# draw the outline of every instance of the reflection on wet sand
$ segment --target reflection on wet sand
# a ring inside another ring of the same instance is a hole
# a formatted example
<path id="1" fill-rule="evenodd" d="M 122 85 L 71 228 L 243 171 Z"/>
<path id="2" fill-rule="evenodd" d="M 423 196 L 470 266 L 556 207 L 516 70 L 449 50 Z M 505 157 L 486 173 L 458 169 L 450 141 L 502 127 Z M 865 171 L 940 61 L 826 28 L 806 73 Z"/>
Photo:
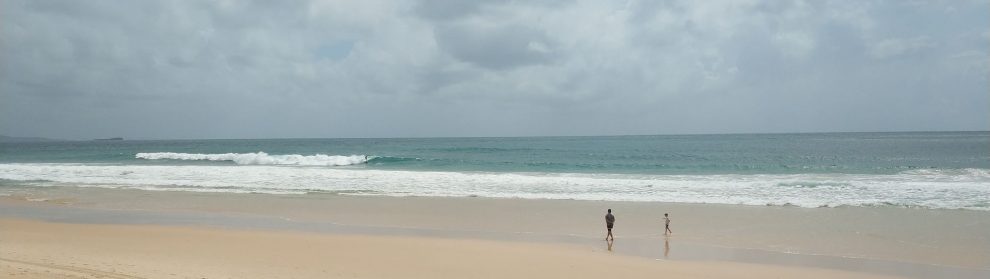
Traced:
<path id="1" fill-rule="evenodd" d="M 669 241 L 669 237 L 665 237 L 664 240 L 664 258 L 668 258 L 669 257 L 670 247 Z"/>

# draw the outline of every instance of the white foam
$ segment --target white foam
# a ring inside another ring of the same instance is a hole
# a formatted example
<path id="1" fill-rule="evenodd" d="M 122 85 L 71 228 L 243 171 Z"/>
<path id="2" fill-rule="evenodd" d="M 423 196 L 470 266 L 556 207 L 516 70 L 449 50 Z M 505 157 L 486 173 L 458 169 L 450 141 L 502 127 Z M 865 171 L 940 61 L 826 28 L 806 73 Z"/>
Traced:
<path id="1" fill-rule="evenodd" d="M 51 164 L 0 164 L 0 179 L 27 181 L 48 180 L 47 184 L 33 182 L 30 186 L 53 186 L 68 185 L 90 187 L 133 188 L 151 190 L 250 193 L 299 194 L 310 192 L 332 192 L 365 195 L 416 196 L 472 196 L 508 198 L 643 201 L 761 205 L 791 205 L 804 207 L 893 205 L 935 208 L 990 210 L 990 177 L 979 171 L 965 171 L 935 174 L 908 172 L 887 175 L 861 174 L 723 175 L 647 175 L 551 173 L 482 173 L 395 171 L 360 169 L 337 169 L 256 165 L 240 166 L 191 166 Z"/>
<path id="2" fill-rule="evenodd" d="M 361 164 L 366 163 L 369 158 L 368 156 L 360 155 L 343 156 L 318 154 L 314 155 L 300 155 L 296 154 L 284 155 L 270 155 L 264 152 L 250 153 L 197 154 L 193 153 L 182 153 L 162 152 L 160 153 L 137 153 L 134 157 L 140 159 L 159 160 L 163 159 L 182 160 L 231 161 L 240 165 L 293 165 L 316 166 L 341 166 Z"/>

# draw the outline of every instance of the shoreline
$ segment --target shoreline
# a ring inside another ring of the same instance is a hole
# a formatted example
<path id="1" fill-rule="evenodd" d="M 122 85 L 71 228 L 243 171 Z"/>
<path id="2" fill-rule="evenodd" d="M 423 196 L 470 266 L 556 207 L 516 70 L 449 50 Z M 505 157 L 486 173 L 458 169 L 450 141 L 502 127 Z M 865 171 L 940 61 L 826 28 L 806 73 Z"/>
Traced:
<path id="1" fill-rule="evenodd" d="M 486 172 L 375 168 L 361 164 L 329 168 L 305 165 L 283 166 L 279 161 L 291 164 L 315 161 L 329 163 L 341 160 L 351 162 L 354 156 L 292 155 L 268 155 L 260 152 L 212 154 L 186 153 L 162 153 L 158 157 L 173 158 L 189 164 L 151 164 L 147 162 L 116 164 L 24 163 L 0 164 L 0 185 L 36 187 L 72 187 L 82 185 L 111 188 L 129 188 L 138 190 L 284 194 L 362 194 L 392 196 L 457 197 L 475 196 L 493 198 L 547 199 L 600 201 L 605 200 L 646 202 L 766 205 L 811 208 L 853 206 L 897 206 L 933 209 L 961 209 L 990 211 L 987 198 L 990 192 L 983 184 L 990 181 L 989 169 L 974 168 L 948 169 L 908 168 L 892 173 L 859 173 L 805 172 L 799 173 L 649 174 L 526 172 Z M 226 163 L 212 162 L 215 160 L 234 160 Z"/>
<path id="2" fill-rule="evenodd" d="M 606 250 L 598 234 L 605 235 L 601 217 L 606 207 L 615 208 L 618 218 L 614 254 L 654 260 L 682 262 L 729 262 L 797 268 L 816 268 L 920 278 L 933 276 L 911 276 L 917 274 L 950 275 L 955 278 L 979 278 L 990 273 L 990 260 L 985 247 L 990 247 L 983 233 L 990 232 L 990 214 L 978 212 L 900 208 L 804 208 L 699 204 L 471 198 L 396 197 L 327 195 L 286 196 L 257 194 L 169 192 L 90 188 L 58 187 L 13 192 L 0 191 L 11 195 L 0 197 L 0 217 L 96 225 L 104 224 L 179 227 L 335 235 L 358 235 L 380 237 L 423 237 L 433 239 L 481 240 L 510 243 L 573 245 L 599 251 Z M 918 234 L 896 232 L 911 228 L 917 214 L 945 224 L 945 230 Z M 671 211 L 673 236 L 665 238 L 658 234 L 663 225 L 653 215 L 663 216 L 661 210 Z M 835 220 L 847 220 L 851 216 L 864 219 L 844 226 Z M 839 226 L 831 231 L 819 232 L 819 225 Z"/>

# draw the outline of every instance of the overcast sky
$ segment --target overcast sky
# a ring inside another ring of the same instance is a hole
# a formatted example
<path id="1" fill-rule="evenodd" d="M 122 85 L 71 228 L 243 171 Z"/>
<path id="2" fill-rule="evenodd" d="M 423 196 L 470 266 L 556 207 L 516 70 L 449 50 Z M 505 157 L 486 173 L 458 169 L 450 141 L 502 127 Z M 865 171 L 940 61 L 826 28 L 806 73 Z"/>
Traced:
<path id="1" fill-rule="evenodd" d="M 0 5 L 0 135 L 80 139 L 119 136 L 130 138 L 249 138 L 586 135 L 852 131 L 990 130 L 990 1 L 722 1 L 317 1 L 37 1 L 1 0 Z"/>

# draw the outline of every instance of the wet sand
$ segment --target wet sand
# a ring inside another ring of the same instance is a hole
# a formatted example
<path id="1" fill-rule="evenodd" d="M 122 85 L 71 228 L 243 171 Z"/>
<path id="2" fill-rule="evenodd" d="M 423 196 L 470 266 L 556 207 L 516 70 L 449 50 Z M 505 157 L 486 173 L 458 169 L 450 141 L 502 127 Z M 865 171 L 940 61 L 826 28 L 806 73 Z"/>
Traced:
<path id="1" fill-rule="evenodd" d="M 37 262 L 75 268 L 88 268 L 70 260 L 88 259 L 87 265 L 105 265 L 94 270 L 125 269 L 132 274 L 150 274 L 146 268 L 171 263 L 183 268 L 185 262 L 204 261 L 198 256 L 188 256 L 170 246 L 150 247 L 143 242 L 166 243 L 165 239 L 180 238 L 196 243 L 207 236 L 230 235 L 230 247 L 287 241 L 280 248 L 309 242 L 327 245 L 314 251 L 319 258 L 359 255 L 370 266 L 357 263 L 335 266 L 336 277 L 348 277 L 347 272 L 363 277 L 519 277 L 588 277 L 608 270 L 595 262 L 604 261 L 636 270 L 625 277 L 653 277 L 660 272 L 678 272 L 685 277 L 740 278 L 737 269 L 768 276 L 786 276 L 792 272 L 846 277 L 865 276 L 984 278 L 990 273 L 990 212 L 896 208 L 807 208 L 721 205 L 464 198 L 381 197 L 326 195 L 277 195 L 164 192 L 86 188 L 47 188 L 43 189 L 2 189 L 0 200 L 0 232 L 2 264 L 27 270 L 37 269 Z M 288 249 L 280 253 L 298 257 L 299 264 L 284 263 L 260 250 L 237 252 L 260 260 L 228 263 L 230 268 L 186 270 L 180 278 L 209 274 L 208 279 L 269 259 L 275 271 L 291 266 L 306 271 L 290 277 L 325 277 L 320 261 L 305 260 L 307 251 Z M 616 241 L 610 250 L 604 241 L 604 209 L 611 207 L 617 216 Z M 515 266 L 545 262 L 546 266 L 569 267 L 542 273 Z M 671 212 L 673 236 L 662 236 L 662 212 Z M 226 245 L 207 249 L 212 241 L 204 241 L 200 254 L 231 253 Z M 417 269 L 431 265 L 424 258 L 446 258 L 454 264 Z M 19 238 L 15 230 L 26 235 L 48 235 L 47 241 Z M 462 249 L 481 251 L 508 249 L 504 254 L 488 256 Z M 88 251 L 106 251 L 106 258 L 91 256 Z M 412 267 L 386 269 L 401 264 L 396 261 L 411 262 Z M 409 258 L 388 258 L 400 249 Z M 127 269 L 113 262 L 133 264 L 136 269 Z M 83 239 L 117 234 L 102 240 Z M 162 273 L 142 277 L 170 277 Z M 128 240 L 127 236 L 137 234 L 139 239 Z M 139 254 L 135 247 L 150 249 Z M 154 272 L 173 270 L 164 266 Z"/>

